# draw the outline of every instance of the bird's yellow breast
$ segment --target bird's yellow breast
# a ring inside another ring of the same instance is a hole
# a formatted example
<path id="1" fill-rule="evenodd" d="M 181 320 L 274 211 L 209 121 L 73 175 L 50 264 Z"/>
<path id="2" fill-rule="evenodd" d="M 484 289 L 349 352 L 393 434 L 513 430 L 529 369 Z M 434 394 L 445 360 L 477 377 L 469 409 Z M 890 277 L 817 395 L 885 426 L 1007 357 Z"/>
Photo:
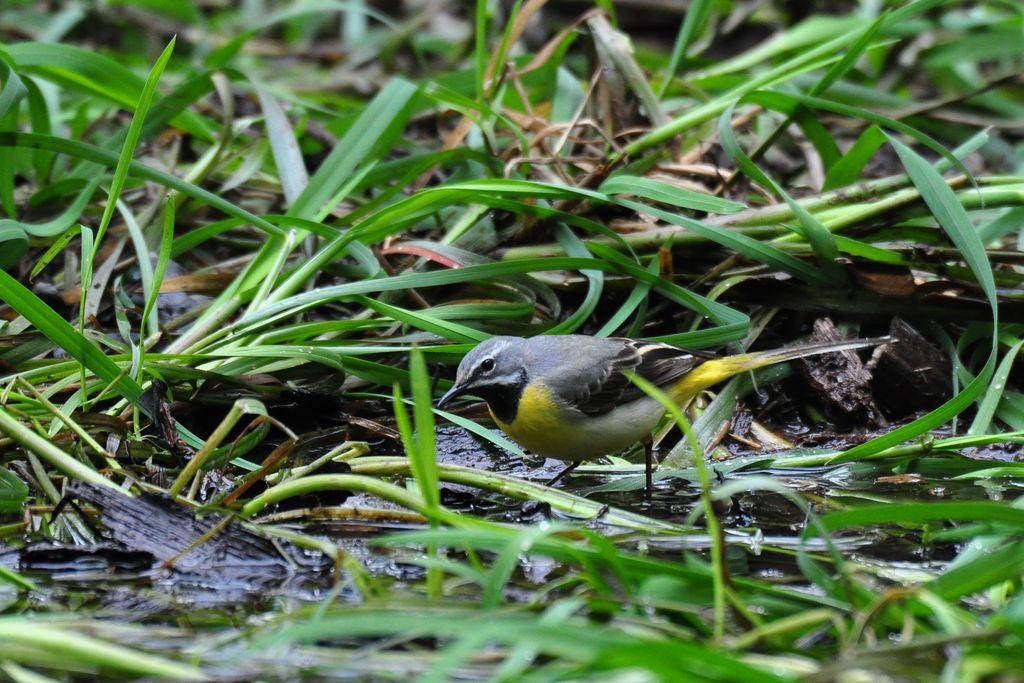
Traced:
<path id="1" fill-rule="evenodd" d="M 550 452 L 551 445 L 558 440 L 565 423 L 561 418 L 563 409 L 553 397 L 549 389 L 541 383 L 533 382 L 525 387 L 518 404 L 516 414 L 510 423 L 503 422 L 490 410 L 492 417 L 501 429 L 519 444 L 532 451 L 543 454 Z"/>
<path id="2" fill-rule="evenodd" d="M 500 428 L 517 443 L 533 453 L 568 461 L 588 460 L 619 451 L 633 444 L 652 430 L 663 411 L 657 402 L 647 397 L 631 402 L 600 416 L 589 416 L 567 408 L 554 398 L 550 390 L 540 382 L 533 382 L 526 387 L 520 399 L 515 418 L 510 422 L 504 422 L 491 412 L 493 418 Z"/>

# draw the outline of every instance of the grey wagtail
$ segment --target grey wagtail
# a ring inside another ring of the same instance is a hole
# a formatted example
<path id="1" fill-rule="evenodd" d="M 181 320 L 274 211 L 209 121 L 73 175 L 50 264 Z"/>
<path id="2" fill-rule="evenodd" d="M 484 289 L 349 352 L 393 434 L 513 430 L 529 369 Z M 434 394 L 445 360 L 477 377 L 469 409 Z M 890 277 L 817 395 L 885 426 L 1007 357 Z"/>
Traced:
<path id="1" fill-rule="evenodd" d="M 495 336 L 477 345 L 460 361 L 454 386 L 438 401 L 441 408 L 457 397 L 470 393 L 484 399 L 496 424 L 515 441 L 532 452 L 572 463 L 549 484 L 557 480 L 581 462 L 620 451 L 648 436 L 665 413 L 663 406 L 633 383 L 622 371 L 631 371 L 653 383 L 679 404 L 684 404 L 704 390 L 739 373 L 802 357 L 884 344 L 888 339 L 863 339 L 805 344 L 779 349 L 721 357 L 659 343 L 623 338 L 601 338 L 579 335 L 543 335 L 530 338 Z M 651 452 L 647 447 L 647 472 L 648 494 L 651 486 Z"/>

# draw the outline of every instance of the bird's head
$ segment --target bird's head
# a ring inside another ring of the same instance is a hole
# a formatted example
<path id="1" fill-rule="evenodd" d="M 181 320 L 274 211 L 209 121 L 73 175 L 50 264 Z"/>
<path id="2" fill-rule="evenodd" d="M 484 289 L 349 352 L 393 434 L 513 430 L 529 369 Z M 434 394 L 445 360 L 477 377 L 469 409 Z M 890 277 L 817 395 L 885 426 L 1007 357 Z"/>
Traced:
<path id="1" fill-rule="evenodd" d="M 458 367 L 455 385 L 439 400 L 438 407 L 442 408 L 454 398 L 469 393 L 473 393 L 490 402 L 492 397 L 513 392 L 518 394 L 526 384 L 527 374 L 524 366 L 523 347 L 525 339 L 519 337 L 495 336 L 481 343 L 472 349 L 463 359 Z"/>

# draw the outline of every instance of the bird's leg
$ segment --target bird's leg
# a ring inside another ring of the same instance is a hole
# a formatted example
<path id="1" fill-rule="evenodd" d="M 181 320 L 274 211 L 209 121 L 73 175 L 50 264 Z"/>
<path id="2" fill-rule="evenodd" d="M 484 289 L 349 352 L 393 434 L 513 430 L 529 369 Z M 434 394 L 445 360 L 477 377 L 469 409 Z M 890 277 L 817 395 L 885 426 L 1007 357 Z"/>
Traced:
<path id="1" fill-rule="evenodd" d="M 547 486 L 552 486 L 559 481 L 568 474 L 572 472 L 580 463 L 580 460 L 572 463 L 566 467 L 554 477 L 545 484 Z"/>
<path id="2" fill-rule="evenodd" d="M 645 481 L 646 487 L 645 492 L 647 500 L 651 500 L 653 488 L 653 468 L 654 464 L 653 449 L 653 439 L 649 433 L 641 442 L 643 446 L 645 454 Z"/>

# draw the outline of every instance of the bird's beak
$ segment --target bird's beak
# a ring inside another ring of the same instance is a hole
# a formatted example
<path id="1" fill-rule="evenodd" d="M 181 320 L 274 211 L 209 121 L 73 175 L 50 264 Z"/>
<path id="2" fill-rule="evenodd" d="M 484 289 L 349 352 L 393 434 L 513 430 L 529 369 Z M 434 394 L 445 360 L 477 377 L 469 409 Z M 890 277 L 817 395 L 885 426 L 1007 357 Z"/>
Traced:
<path id="1" fill-rule="evenodd" d="M 452 400 L 466 393 L 470 390 L 470 387 L 462 384 L 456 383 L 449 391 L 444 394 L 438 402 L 437 407 L 442 409 Z"/>

